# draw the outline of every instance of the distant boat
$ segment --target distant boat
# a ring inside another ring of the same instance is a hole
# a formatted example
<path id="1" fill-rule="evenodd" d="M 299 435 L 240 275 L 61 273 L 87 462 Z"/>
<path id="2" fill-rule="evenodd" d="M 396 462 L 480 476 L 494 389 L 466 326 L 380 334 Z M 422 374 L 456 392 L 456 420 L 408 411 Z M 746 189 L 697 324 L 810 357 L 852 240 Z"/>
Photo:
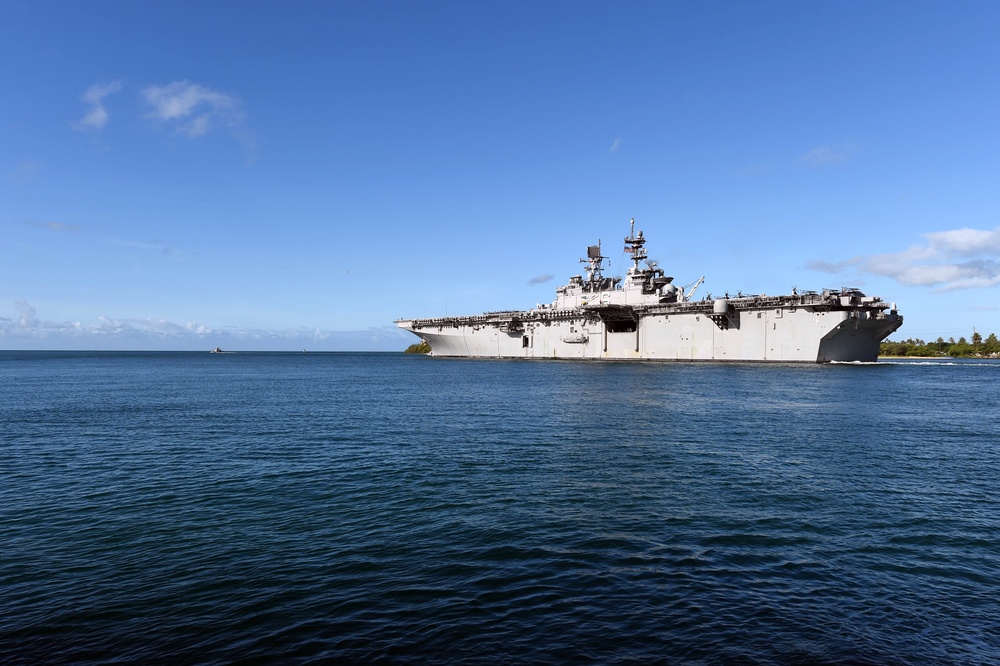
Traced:
<path id="1" fill-rule="evenodd" d="M 223 353 L 223 349 L 222 351 L 221 347 L 216 347 L 215 349 L 211 350 L 211 352 L 209 353 L 219 354 Z"/>

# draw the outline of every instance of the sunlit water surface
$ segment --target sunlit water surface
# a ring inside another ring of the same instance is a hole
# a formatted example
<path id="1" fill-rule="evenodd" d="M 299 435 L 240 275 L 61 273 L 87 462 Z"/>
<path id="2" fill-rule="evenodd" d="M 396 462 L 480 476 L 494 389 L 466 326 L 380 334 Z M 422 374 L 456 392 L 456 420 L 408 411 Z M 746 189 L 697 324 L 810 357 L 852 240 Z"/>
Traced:
<path id="1" fill-rule="evenodd" d="M 1000 663 L 1000 362 L 990 361 L 809 365 L 453 361 L 391 354 L 2 353 L 0 361 L 0 661 L 11 663 L 387 661 L 421 663 L 846 663 L 857 664 Z"/>

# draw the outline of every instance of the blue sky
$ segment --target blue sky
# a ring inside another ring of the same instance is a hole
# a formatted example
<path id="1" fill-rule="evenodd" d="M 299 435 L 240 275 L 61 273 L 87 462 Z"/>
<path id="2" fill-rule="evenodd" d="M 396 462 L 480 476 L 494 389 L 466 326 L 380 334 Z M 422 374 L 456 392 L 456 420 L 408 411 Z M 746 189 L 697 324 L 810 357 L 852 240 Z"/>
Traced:
<path id="1" fill-rule="evenodd" d="M 416 339 L 392 325 L 397 318 L 525 308 L 554 299 L 554 288 L 578 271 L 587 246 L 601 240 L 617 275 L 627 266 L 620 247 L 632 216 L 648 238 L 649 253 L 682 285 L 706 275 L 702 292 L 787 293 L 792 289 L 854 286 L 898 304 L 907 321 L 894 338 L 934 339 L 1000 331 L 1000 3 L 907 2 L 59 2 L 0 2 L 0 349 L 109 349 L 400 350 Z"/>

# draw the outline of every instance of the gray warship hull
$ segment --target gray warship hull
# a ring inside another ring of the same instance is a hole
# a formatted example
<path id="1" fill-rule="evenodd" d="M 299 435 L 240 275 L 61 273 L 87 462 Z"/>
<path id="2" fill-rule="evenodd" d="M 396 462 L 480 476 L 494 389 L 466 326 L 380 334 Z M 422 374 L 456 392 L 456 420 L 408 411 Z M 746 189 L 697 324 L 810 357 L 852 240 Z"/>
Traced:
<path id="1" fill-rule="evenodd" d="M 643 270 L 639 265 L 645 240 L 640 232 L 625 239 L 628 251 L 637 259 L 621 285 L 621 278 L 603 278 L 600 273 L 602 257 L 599 246 L 589 247 L 590 279 L 577 276 L 558 290 L 556 302 L 529 310 L 493 312 L 482 315 L 398 320 L 396 325 L 417 335 L 429 344 L 432 356 L 482 358 L 777 362 L 874 362 L 878 357 L 880 342 L 901 326 L 903 319 L 894 306 L 851 288 L 777 296 L 740 296 L 694 301 L 680 289 L 653 264 Z"/>

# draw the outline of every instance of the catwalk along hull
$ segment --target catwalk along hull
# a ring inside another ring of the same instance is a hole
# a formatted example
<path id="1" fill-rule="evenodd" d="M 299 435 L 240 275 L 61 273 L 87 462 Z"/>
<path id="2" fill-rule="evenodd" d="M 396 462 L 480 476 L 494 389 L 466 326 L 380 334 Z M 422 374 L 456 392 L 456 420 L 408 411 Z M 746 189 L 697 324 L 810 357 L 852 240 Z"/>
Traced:
<path id="1" fill-rule="evenodd" d="M 557 300 L 528 311 L 497 312 L 474 316 L 399 320 L 396 325 L 417 335 L 429 344 L 432 356 L 484 358 L 700 361 L 843 362 L 877 360 L 880 342 L 902 325 L 903 319 L 892 306 L 855 289 L 828 290 L 781 296 L 744 296 L 693 301 L 653 264 L 640 270 L 638 260 L 646 257 L 642 247 L 644 240 L 640 232 L 625 239 L 627 251 L 637 257 L 622 286 L 620 279 L 600 276 L 600 246 L 589 247 L 589 280 L 576 276 L 557 290 Z"/>

